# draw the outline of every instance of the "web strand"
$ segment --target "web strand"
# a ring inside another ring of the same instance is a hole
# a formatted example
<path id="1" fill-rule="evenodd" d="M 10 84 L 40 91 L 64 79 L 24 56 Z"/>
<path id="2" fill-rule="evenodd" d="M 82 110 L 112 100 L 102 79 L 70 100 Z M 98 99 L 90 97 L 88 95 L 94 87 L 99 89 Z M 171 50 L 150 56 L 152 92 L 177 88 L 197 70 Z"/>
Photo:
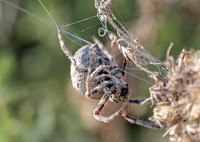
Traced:
<path id="1" fill-rule="evenodd" d="M 50 17 L 54 24 L 51 23 L 44 19 L 40 17 L 35 15 L 27 10 L 25 10 L 25 9 L 14 4 L 5 0 L 0 0 L 4 3 L 14 8 L 19 10 L 20 11 L 29 15 L 35 19 L 36 19 L 48 25 L 57 29 L 59 28 L 58 24 L 55 21 L 47 9 L 41 1 L 42 0 L 39 0 L 40 3 L 44 9 L 47 13 L 49 17 Z M 94 44 L 90 42 L 73 34 L 69 32 L 64 30 L 65 29 L 60 28 L 60 32 L 61 30 L 69 40 L 70 39 L 73 42 L 79 45 L 79 46 L 83 46 L 82 45 L 78 43 L 74 40 L 72 40 L 69 36 L 73 37 L 87 44 L 91 45 Z M 118 67 L 117 67 L 120 71 L 124 72 L 142 81 L 150 85 L 151 85 L 153 84 L 133 74 L 122 69 Z M 86 18 L 85 19 L 69 24 L 68 24 L 62 27 L 65 27 L 79 23 L 93 18 L 97 17 L 96 15 L 88 18 Z M 108 25 L 104 23 L 106 27 Z M 106 60 L 105 62 L 107 62 Z"/>
<path id="2" fill-rule="evenodd" d="M 95 16 L 93 16 L 80 20 L 66 25 L 62 26 L 62 28 L 70 26 L 76 24 L 89 20 L 95 18 L 97 18 L 96 14 Z"/>
<path id="3" fill-rule="evenodd" d="M 2 2 L 14 8 L 19 10 L 24 13 L 25 13 L 38 20 L 49 25 L 49 26 L 53 27 L 57 29 L 58 27 L 58 26 L 51 23 L 40 17 L 33 14 L 27 10 L 25 10 L 25 9 L 18 6 L 12 3 L 5 0 L 1 0 Z M 73 37 L 81 41 L 82 41 L 87 44 L 92 45 L 93 43 L 88 41 L 73 34 L 69 32 L 64 30 L 61 28 L 59 29 L 64 33 Z"/>

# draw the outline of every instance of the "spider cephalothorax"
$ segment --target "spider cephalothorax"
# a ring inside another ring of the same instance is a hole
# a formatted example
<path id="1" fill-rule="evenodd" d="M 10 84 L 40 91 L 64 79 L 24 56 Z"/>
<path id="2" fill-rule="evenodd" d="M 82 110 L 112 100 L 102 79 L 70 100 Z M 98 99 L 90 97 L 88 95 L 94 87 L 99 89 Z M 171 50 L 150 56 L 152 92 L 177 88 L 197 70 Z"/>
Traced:
<path id="1" fill-rule="evenodd" d="M 130 93 L 128 85 L 123 79 L 125 75 L 118 71 L 118 67 L 115 61 L 112 57 L 104 48 L 102 44 L 97 40 L 96 41 L 97 44 L 90 45 L 86 45 L 81 48 L 76 52 L 74 57 L 66 47 L 63 40 L 59 28 L 58 30 L 58 35 L 61 47 L 64 53 L 68 56 L 71 61 L 71 75 L 72 83 L 75 89 L 80 93 L 88 98 L 95 99 L 99 99 L 100 101 L 98 105 L 94 111 L 94 117 L 100 121 L 107 122 L 111 120 L 122 111 L 122 115 L 126 118 L 125 119 L 132 123 L 138 124 L 143 126 L 156 129 L 162 127 L 157 125 L 151 124 L 129 116 L 127 109 L 127 103 L 136 103 L 138 104 L 144 101 L 146 99 L 137 100 L 133 99 L 129 99 L 129 95 Z M 104 117 L 100 115 L 101 111 L 108 100 L 117 103 L 122 101 L 122 107 L 115 113 L 108 117 Z"/>

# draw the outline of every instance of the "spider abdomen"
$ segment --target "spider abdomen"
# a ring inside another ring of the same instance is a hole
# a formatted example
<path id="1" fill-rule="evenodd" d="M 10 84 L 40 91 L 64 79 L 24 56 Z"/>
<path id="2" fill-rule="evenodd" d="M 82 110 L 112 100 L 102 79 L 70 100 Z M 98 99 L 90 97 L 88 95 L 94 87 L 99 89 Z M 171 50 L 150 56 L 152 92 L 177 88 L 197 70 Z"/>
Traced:
<path id="1" fill-rule="evenodd" d="M 92 66 L 92 71 L 96 70 L 99 66 L 104 65 L 114 65 L 116 64 L 114 59 L 105 51 L 96 45 L 86 45 L 81 48 L 75 53 L 74 58 L 76 61 L 76 63 L 77 67 L 87 69 L 89 68 L 91 63 L 92 63 L 91 68 Z M 71 78 L 73 86 L 77 91 L 83 95 L 85 95 L 86 91 L 86 81 L 88 73 L 86 72 L 81 72 L 77 70 L 76 69 L 75 65 L 72 64 L 71 67 Z M 92 88 L 96 87 L 98 84 L 93 83 L 91 87 Z M 97 99 L 103 95 L 100 92 L 99 96 L 96 97 Z M 103 93 L 103 91 L 101 92 Z"/>

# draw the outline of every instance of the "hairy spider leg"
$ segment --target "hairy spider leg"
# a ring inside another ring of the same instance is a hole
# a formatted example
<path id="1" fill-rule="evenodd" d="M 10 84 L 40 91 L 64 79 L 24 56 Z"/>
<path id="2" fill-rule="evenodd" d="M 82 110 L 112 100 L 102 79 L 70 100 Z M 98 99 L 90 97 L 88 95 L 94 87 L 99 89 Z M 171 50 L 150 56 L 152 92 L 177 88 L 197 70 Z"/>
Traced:
<path id="1" fill-rule="evenodd" d="M 148 98 L 144 98 L 146 99 L 129 99 L 129 103 L 138 104 L 143 104 L 147 102 L 148 102 L 152 101 Z"/>
<path id="2" fill-rule="evenodd" d="M 91 90 L 91 84 L 90 86 L 91 82 L 91 77 L 92 69 L 92 65 L 94 61 L 94 58 L 92 58 L 89 66 L 88 71 L 86 82 L 86 91 L 85 96 L 89 98 Z"/>
<path id="3" fill-rule="evenodd" d="M 112 65 L 112 66 L 116 65 L 115 59 L 112 57 L 104 47 L 104 46 L 99 39 L 98 39 L 94 36 L 92 36 L 92 38 L 95 44 L 99 45 L 98 46 L 105 55 L 107 55 L 108 59 L 109 57 L 110 62 L 109 63 L 115 63 L 113 64 Z M 110 65 L 111 65 L 112 64 L 110 64 Z"/>
<path id="4" fill-rule="evenodd" d="M 92 81 L 102 81 L 109 78 L 111 81 L 112 79 L 112 82 L 117 78 L 112 76 L 114 75 L 107 74 L 103 74 L 98 76 L 97 76 L 92 79 Z"/>
<path id="5" fill-rule="evenodd" d="M 114 68 L 117 66 L 107 65 L 100 65 L 98 68 L 91 73 L 91 77 L 98 76 L 98 75 L 101 70 L 105 70 L 103 71 L 108 73 L 109 74 L 111 74 L 111 72 L 106 68 Z"/>
<path id="6" fill-rule="evenodd" d="M 128 63 L 126 59 L 126 58 L 123 57 L 123 59 L 122 72 L 121 73 L 124 79 L 126 78 L 126 72 L 125 71 L 127 67 Z"/>
<path id="7" fill-rule="evenodd" d="M 137 119 L 129 115 L 127 109 L 127 104 L 126 104 L 122 111 L 122 115 L 128 122 L 139 125 L 145 127 L 152 129 L 160 129 L 166 127 L 165 125 L 162 126 L 153 124 L 143 121 L 139 119 Z"/>
<path id="8" fill-rule="evenodd" d="M 102 121 L 106 123 L 113 119 L 114 119 L 115 116 L 120 115 L 118 114 L 122 111 L 123 107 L 122 107 L 113 114 L 107 117 L 101 116 L 100 115 L 101 111 L 105 105 L 109 98 L 112 94 L 112 91 L 107 91 L 104 95 L 100 101 L 98 105 L 94 111 L 94 115 L 95 119 L 99 120 L 97 121 Z"/>
<path id="9" fill-rule="evenodd" d="M 96 93 L 100 90 L 101 91 L 104 87 L 105 89 L 108 85 L 112 85 L 114 83 L 111 81 L 105 81 L 103 82 L 94 88 L 92 89 L 90 93 L 92 94 Z"/>
<path id="10" fill-rule="evenodd" d="M 111 81 L 105 81 L 101 83 L 97 86 L 91 90 L 91 82 L 94 82 L 100 80 L 104 80 L 106 76 L 107 77 L 112 78 L 112 76 L 108 74 L 104 74 L 99 76 L 94 77 L 94 74 L 97 70 L 98 72 L 103 69 L 105 68 L 100 67 L 104 65 L 99 66 L 96 70 L 92 72 L 92 65 L 94 61 L 94 58 L 92 58 L 92 59 L 89 66 L 88 71 L 86 82 L 86 91 L 85 96 L 89 98 L 94 98 L 95 100 L 95 98 L 94 94 L 98 92 L 99 91 L 100 91 L 107 86 L 113 84 L 113 82 Z M 106 71 L 109 73 L 109 72 L 107 69 Z"/>
<path id="11" fill-rule="evenodd" d="M 70 51 L 69 51 L 65 45 L 64 41 L 63 41 L 61 33 L 60 28 L 58 28 L 58 37 L 60 45 L 61 48 L 65 55 L 68 56 L 68 57 L 73 65 L 74 65 L 77 71 L 82 72 L 88 72 L 88 69 L 84 68 L 81 68 L 76 65 L 76 61 Z"/>
<path id="12" fill-rule="evenodd" d="M 91 98 L 98 99 L 96 98 L 95 98 L 94 94 L 98 92 L 100 90 L 104 88 L 108 85 L 114 83 L 110 81 L 105 81 L 97 86 L 91 90 L 91 82 L 95 81 L 92 75 L 91 76 L 92 72 L 92 71 L 95 72 L 96 70 L 94 71 L 92 69 L 92 65 L 94 61 L 94 58 L 92 58 L 92 59 L 89 66 L 88 71 L 86 82 L 86 91 L 85 95 L 87 98 Z"/>
<path id="13" fill-rule="evenodd" d="M 97 44 L 99 48 L 103 51 L 105 51 L 104 45 L 101 43 L 99 39 L 98 39 L 94 36 L 92 36 L 92 38 L 95 44 Z M 111 56 L 111 58 L 112 58 L 112 57 Z"/>

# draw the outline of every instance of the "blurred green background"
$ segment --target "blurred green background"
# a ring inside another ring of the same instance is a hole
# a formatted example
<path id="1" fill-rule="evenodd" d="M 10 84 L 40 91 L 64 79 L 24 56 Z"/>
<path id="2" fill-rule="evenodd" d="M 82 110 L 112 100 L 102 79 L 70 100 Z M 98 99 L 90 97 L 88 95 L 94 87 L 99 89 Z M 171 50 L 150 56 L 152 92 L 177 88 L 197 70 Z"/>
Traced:
<path id="1" fill-rule="evenodd" d="M 60 49 L 57 37 L 57 30 L 46 24 L 20 11 L 1 2 L 0 7 L 1 11 L 0 16 L 1 21 L 0 26 L 0 142 L 68 142 L 101 142 L 99 141 L 107 142 L 111 141 L 122 142 L 142 142 L 149 141 L 156 142 L 167 141 L 167 137 L 163 138 L 164 130 L 152 130 L 131 124 L 127 122 L 120 116 L 108 124 L 103 124 L 94 120 L 92 112 L 99 101 L 87 100 L 75 91 L 71 85 L 70 75 L 70 62 L 64 55 Z M 161 60 L 165 60 L 165 53 L 171 40 L 175 45 L 170 53 L 176 57 L 183 48 L 191 49 L 189 48 L 199 49 L 200 41 L 200 2 L 196 0 L 113 0 L 112 9 L 121 22 L 128 27 L 130 31 L 137 37 L 148 51 L 154 56 Z M 94 1 L 90 0 L 43 0 L 45 5 L 60 26 L 72 23 L 95 15 Z M 100 26 L 100 23 L 97 18 L 93 18 L 67 27 L 64 29 L 92 42 L 91 35 L 98 36 L 97 31 Z M 29 11 L 33 14 L 43 18 L 50 22 L 50 19 L 38 1 L 39 0 L 8 0 L 11 2 Z M 131 76 L 128 76 L 132 91 L 135 98 L 140 98 L 149 97 L 148 88 L 150 85 Z M 146 120 L 152 115 L 152 109 L 148 105 L 142 106 L 130 105 L 130 111 L 133 116 Z M 75 44 L 70 40 L 65 37 L 65 43 L 73 53 L 81 47 L 84 43 L 77 41 L 80 45 Z M 109 46 L 106 38 L 99 38 L 104 44 Z M 118 51 L 114 51 L 117 60 L 121 59 Z M 140 77 L 148 81 L 148 78 L 139 73 Z M 131 65 L 128 71 L 135 73 Z M 109 106 L 105 108 L 109 110 Z"/>

